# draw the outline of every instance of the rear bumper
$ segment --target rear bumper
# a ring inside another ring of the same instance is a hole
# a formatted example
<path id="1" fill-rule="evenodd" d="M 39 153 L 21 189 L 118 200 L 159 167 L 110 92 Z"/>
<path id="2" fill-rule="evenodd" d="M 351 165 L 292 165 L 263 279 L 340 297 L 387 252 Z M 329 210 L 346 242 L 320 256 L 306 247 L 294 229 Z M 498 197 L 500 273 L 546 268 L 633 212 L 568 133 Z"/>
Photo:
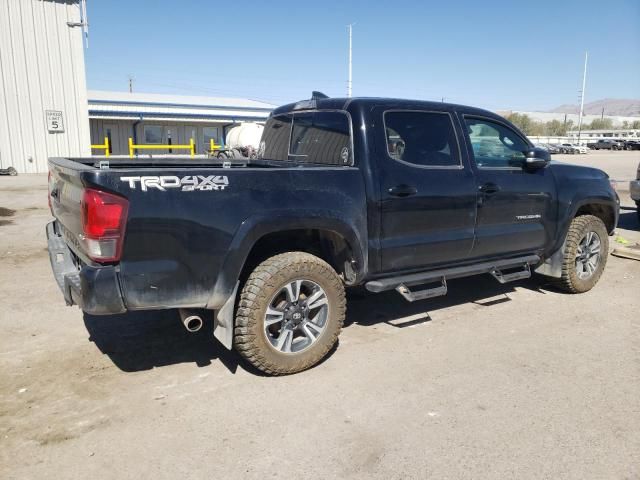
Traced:
<path id="1" fill-rule="evenodd" d="M 630 195 L 633 200 L 639 203 L 640 199 L 640 180 L 630 181 Z"/>
<path id="2" fill-rule="evenodd" d="M 56 221 L 47 224 L 46 230 L 50 260 L 55 279 L 62 292 L 67 305 L 77 305 L 87 313 L 95 315 L 118 314 L 126 311 L 121 292 L 118 279 L 118 273 L 116 267 L 110 266 L 102 266 L 96 267 L 80 264 L 74 260 L 73 254 L 56 228 Z"/>

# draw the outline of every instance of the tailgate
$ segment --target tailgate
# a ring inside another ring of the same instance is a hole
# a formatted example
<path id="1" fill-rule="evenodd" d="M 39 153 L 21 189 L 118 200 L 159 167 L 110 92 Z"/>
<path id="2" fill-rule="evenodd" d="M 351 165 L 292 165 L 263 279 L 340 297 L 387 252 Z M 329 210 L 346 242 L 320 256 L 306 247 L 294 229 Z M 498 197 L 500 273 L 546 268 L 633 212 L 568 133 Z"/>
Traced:
<path id="1" fill-rule="evenodd" d="M 81 204 L 84 187 L 80 178 L 80 171 L 86 167 L 79 163 L 62 166 L 57 163 L 61 161 L 50 160 L 49 165 L 49 200 L 51 204 L 51 211 L 58 222 L 62 234 L 68 240 L 76 238 L 82 233 Z M 72 245 L 70 246 L 76 247 L 79 245 Z"/>
<path id="2" fill-rule="evenodd" d="M 80 246 L 77 240 L 82 233 L 81 208 L 81 201 L 84 188 L 80 176 L 80 171 L 87 167 L 82 164 L 68 161 L 69 165 L 59 165 L 65 161 L 56 159 L 49 162 L 49 199 L 53 215 L 57 219 L 60 232 L 72 249 L 78 253 Z"/>

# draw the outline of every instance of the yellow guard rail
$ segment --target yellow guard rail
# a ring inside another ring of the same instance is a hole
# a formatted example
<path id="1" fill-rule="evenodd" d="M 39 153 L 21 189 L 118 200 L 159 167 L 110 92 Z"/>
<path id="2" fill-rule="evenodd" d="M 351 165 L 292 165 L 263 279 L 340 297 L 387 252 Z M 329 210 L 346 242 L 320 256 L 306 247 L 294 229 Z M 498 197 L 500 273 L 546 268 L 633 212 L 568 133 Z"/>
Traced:
<path id="1" fill-rule="evenodd" d="M 141 144 L 137 145 L 133 143 L 133 140 L 130 136 L 128 140 L 129 150 L 129 154 L 130 158 L 134 158 L 135 150 L 156 150 L 160 149 L 164 150 L 185 149 L 190 151 L 190 156 L 194 158 L 195 152 L 195 143 L 193 138 L 189 139 L 189 145 L 179 145 L 151 144 L 143 145 Z"/>
<path id="2" fill-rule="evenodd" d="M 210 151 L 213 152 L 213 151 L 221 149 L 222 146 L 220 145 L 216 145 L 214 140 L 212 137 L 210 140 Z"/>
<path id="3" fill-rule="evenodd" d="M 104 142 L 103 144 L 91 145 L 91 149 L 103 149 L 104 151 L 104 155 L 107 157 L 111 156 L 110 155 L 110 146 L 108 137 L 104 137 Z"/>

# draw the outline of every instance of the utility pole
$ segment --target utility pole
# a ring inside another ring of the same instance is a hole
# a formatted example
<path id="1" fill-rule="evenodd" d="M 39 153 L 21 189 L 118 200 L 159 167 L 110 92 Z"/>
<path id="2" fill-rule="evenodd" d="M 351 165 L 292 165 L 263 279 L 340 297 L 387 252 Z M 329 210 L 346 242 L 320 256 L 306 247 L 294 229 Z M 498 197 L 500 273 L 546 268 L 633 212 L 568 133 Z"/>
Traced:
<path id="1" fill-rule="evenodd" d="M 352 97 L 352 28 L 354 24 L 348 24 L 349 32 L 349 46 L 348 69 L 348 78 L 347 93 L 347 97 Z"/>
<path id="2" fill-rule="evenodd" d="M 129 89 L 129 93 L 133 93 L 133 76 L 129 75 L 128 78 Z"/>
<path id="3" fill-rule="evenodd" d="M 585 58 L 583 76 L 582 88 L 581 93 L 581 100 L 579 116 L 578 131 L 578 145 L 580 145 L 581 132 L 582 122 L 584 110 L 584 102 L 586 83 L 587 66 L 588 58 L 588 52 L 585 52 Z"/>

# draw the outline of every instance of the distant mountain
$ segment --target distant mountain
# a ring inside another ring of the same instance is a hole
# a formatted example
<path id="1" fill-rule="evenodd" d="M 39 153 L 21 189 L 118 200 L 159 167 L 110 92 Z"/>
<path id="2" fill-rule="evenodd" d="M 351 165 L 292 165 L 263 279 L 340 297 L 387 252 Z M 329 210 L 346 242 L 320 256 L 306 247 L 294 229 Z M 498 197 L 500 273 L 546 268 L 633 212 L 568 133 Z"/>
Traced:
<path id="1" fill-rule="evenodd" d="M 604 109 L 604 115 L 621 116 L 640 116 L 640 99 L 603 99 L 584 104 L 584 114 L 600 115 Z M 564 104 L 549 111 L 555 113 L 568 113 L 575 114 L 579 113 L 579 105 Z"/>

